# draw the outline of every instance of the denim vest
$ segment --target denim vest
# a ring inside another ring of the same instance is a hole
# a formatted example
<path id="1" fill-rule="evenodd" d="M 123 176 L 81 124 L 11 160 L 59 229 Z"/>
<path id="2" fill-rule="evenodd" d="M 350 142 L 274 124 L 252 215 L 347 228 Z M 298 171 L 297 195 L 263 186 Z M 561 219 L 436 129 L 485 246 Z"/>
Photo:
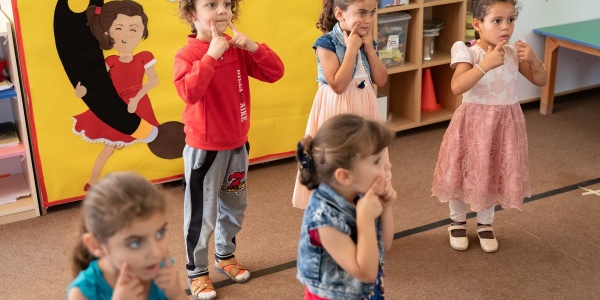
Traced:
<path id="1" fill-rule="evenodd" d="M 310 292 L 318 296 L 329 299 L 362 299 L 368 296 L 375 288 L 375 284 L 366 284 L 353 277 L 340 267 L 324 248 L 312 244 L 309 231 L 320 227 L 330 226 L 350 236 L 355 243 L 357 242 L 356 208 L 326 184 L 322 183 L 311 195 L 309 202 L 304 214 L 302 225 L 298 250 L 297 269 L 297 279 L 308 288 Z M 381 230 L 378 218 L 376 226 L 379 254 L 380 267 L 383 267 L 383 244 L 381 238 Z"/>
<path id="2" fill-rule="evenodd" d="M 325 34 L 318 38 L 313 46 L 313 48 L 316 52 L 316 48 L 319 47 L 329 50 L 336 53 L 338 60 L 341 66 L 347 48 L 344 40 L 344 36 L 342 30 L 337 22 L 332 31 Z M 363 64 L 367 73 L 370 77 L 370 66 L 366 54 L 363 50 L 363 47 L 360 47 L 359 53 L 362 57 Z M 317 81 L 326 84 L 328 84 L 325 77 L 319 60 L 317 56 L 318 68 L 318 72 Z M 354 67 L 352 76 L 353 78 L 357 69 L 358 55 L 355 60 Z M 376 47 L 376 43 L 373 40 L 374 47 Z M 371 78 L 369 78 L 371 82 Z"/>

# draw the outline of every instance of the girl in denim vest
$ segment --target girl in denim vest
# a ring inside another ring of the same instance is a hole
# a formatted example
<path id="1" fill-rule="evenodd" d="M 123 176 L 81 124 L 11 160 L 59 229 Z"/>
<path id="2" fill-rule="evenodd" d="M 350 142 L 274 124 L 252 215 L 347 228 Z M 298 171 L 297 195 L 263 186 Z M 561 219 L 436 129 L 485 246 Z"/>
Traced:
<path id="1" fill-rule="evenodd" d="M 393 136 L 392 132 L 382 124 L 353 114 L 341 114 L 326 121 L 313 138 L 308 135 L 298 144 L 297 158 L 299 165 L 301 183 L 312 191 L 303 219 L 298 250 L 297 269 L 297 279 L 306 286 L 304 299 L 383 299 L 383 252 L 390 248 L 393 240 L 393 218 L 391 205 L 397 195 L 390 183 L 391 177 L 391 165 L 387 159 L 387 148 Z"/>
<path id="2" fill-rule="evenodd" d="M 313 46 L 317 57 L 318 77 L 319 87 L 310 113 L 306 130 L 307 135 L 314 136 L 318 128 L 330 117 L 343 113 L 351 113 L 377 120 L 381 119 L 373 84 L 382 87 L 387 81 L 387 71 L 376 54 L 376 42 L 374 42 L 372 33 L 375 13 L 377 6 L 377 0 L 327 0 L 324 4 L 323 11 L 316 28 L 326 33 L 318 38 Z M 294 206 L 300 208 L 306 208 L 310 192 L 300 184 L 297 179 L 292 201 Z"/>

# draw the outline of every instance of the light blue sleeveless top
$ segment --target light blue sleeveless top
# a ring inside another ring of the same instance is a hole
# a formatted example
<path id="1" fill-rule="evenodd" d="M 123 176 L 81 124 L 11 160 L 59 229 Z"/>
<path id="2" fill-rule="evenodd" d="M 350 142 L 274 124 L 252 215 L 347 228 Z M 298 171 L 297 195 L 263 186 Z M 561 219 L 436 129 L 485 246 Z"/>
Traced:
<path id="1" fill-rule="evenodd" d="M 112 297 L 113 289 L 104 278 L 103 274 L 98 265 L 98 260 L 93 260 L 85 270 L 81 271 L 78 275 L 68 287 L 67 290 L 67 295 L 71 288 L 76 287 L 90 300 L 110 300 Z M 153 281 L 151 283 L 149 295 L 148 299 L 151 300 L 168 300 L 167 299 L 163 291 L 159 289 Z"/>

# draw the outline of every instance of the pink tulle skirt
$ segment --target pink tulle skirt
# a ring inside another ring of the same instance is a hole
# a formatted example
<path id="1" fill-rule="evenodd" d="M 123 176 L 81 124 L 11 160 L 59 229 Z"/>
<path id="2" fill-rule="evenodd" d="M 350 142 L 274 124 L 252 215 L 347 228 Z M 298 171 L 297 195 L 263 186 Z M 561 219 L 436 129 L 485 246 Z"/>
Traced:
<path id="1" fill-rule="evenodd" d="M 442 203 L 451 200 L 459 200 L 470 205 L 472 211 L 479 211 L 498 204 L 505 208 L 520 208 L 525 197 L 530 197 L 530 181 L 528 171 L 528 151 L 527 138 L 524 115 L 519 104 L 503 105 L 488 105 L 468 103 L 464 103 L 457 109 L 443 138 L 434 175 L 432 190 L 432 196 L 436 196 Z"/>
<path id="2" fill-rule="evenodd" d="M 366 80 L 364 88 L 359 88 L 360 83 L 365 79 L 353 79 L 346 90 L 341 94 L 336 94 L 329 85 L 321 84 L 320 85 L 314 99 L 309 117 L 305 134 L 307 135 L 314 136 L 319 128 L 325 121 L 334 116 L 344 113 L 351 113 L 363 116 L 363 117 L 382 121 L 382 119 L 375 92 L 371 85 Z M 311 191 L 301 184 L 297 175 L 292 201 L 293 206 L 302 209 L 306 208 Z"/>

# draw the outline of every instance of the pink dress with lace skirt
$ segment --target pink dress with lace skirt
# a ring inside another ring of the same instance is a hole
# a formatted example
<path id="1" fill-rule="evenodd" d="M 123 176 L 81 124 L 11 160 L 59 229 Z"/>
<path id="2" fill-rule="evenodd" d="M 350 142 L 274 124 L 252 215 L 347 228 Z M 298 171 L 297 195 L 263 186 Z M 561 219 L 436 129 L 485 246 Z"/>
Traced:
<path id="1" fill-rule="evenodd" d="M 459 200 L 470 205 L 472 211 L 479 211 L 498 204 L 505 208 L 520 208 L 525 197 L 530 197 L 530 181 L 528 171 L 528 150 L 526 129 L 524 116 L 516 97 L 518 59 L 515 46 L 505 45 L 505 64 L 488 72 L 474 87 L 463 95 L 463 104 L 457 109 L 443 138 L 433 179 L 432 196 L 436 196 L 440 201 Z M 486 52 L 477 45 L 468 47 L 462 42 L 456 42 L 452 48 L 451 68 L 462 61 L 473 65 L 482 61 Z"/>
<path id="2" fill-rule="evenodd" d="M 320 83 L 310 112 L 305 134 L 313 137 L 324 122 L 333 116 L 345 113 L 351 113 L 360 115 L 366 118 L 382 121 L 381 115 L 377 101 L 376 95 L 371 82 L 370 75 L 367 74 L 362 62 L 361 56 L 358 54 L 357 69 L 353 77 L 345 91 L 341 94 L 336 94 L 329 85 Z M 302 209 L 306 208 L 311 191 L 301 184 L 297 175 L 292 201 L 293 206 Z"/>

